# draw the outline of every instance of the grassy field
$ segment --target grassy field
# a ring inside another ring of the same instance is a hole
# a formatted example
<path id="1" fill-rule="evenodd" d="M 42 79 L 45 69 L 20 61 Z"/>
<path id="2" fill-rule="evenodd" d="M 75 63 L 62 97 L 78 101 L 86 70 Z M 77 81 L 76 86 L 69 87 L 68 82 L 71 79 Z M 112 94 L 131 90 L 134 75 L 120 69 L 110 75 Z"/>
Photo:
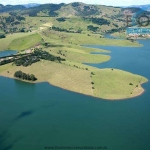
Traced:
<path id="1" fill-rule="evenodd" d="M 143 87 L 142 89 L 141 84 L 147 81 L 147 79 L 143 77 L 127 72 L 115 69 L 105 69 L 94 72 L 96 73 L 92 77 L 92 79 L 94 83 L 94 88 L 95 88 L 94 92 L 94 96 L 103 98 L 108 99 L 118 99 L 134 97 L 134 96 L 139 95 L 143 92 Z M 132 83 L 134 85 L 129 85 Z"/>
<path id="2" fill-rule="evenodd" d="M 26 37 L 24 36 L 28 36 L 33 34 L 35 33 L 30 32 L 32 33 L 15 33 L 7 35 L 7 37 L 2 39 L 0 39 L 0 51 L 3 50 L 8 50 L 8 48 L 11 42 L 16 39 Z"/>
<path id="3" fill-rule="evenodd" d="M 146 78 L 123 71 L 114 69 L 115 70 L 109 69 L 99 69 L 78 63 L 71 62 L 71 63 L 67 61 L 62 64 L 54 62 L 46 61 L 44 60 L 32 65 L 28 67 L 23 67 L 21 66 L 19 67 L 8 64 L 0 67 L 0 75 L 9 77 L 13 78 L 14 72 L 20 70 L 21 70 L 26 73 L 33 74 L 38 78 L 37 82 L 42 82 L 46 81 L 53 85 L 72 91 L 88 95 L 105 99 L 111 99 L 109 100 L 120 99 L 129 98 L 140 94 L 144 91 L 142 87 L 139 85 L 147 81 L 147 79 Z M 78 66 L 78 68 L 73 66 Z M 131 83 L 134 85 L 129 85 Z M 85 69 L 88 68 L 88 70 Z M 93 82 L 94 84 L 91 83 Z"/>
<path id="4" fill-rule="evenodd" d="M 15 39 L 9 44 L 8 49 L 15 50 L 24 50 L 40 44 L 41 40 L 42 40 L 40 35 L 36 33 L 37 34 L 34 34 L 23 37 Z"/>
<path id="5" fill-rule="evenodd" d="M 44 50 L 45 50 L 52 54 L 56 56 L 58 56 L 62 57 L 66 59 L 70 62 L 87 63 L 100 63 L 108 61 L 110 59 L 109 52 L 110 51 L 95 49 L 90 48 L 86 48 L 79 46 L 65 46 L 59 47 L 60 46 L 56 47 L 44 48 Z M 90 54 L 90 52 L 96 52 L 94 51 L 99 52 L 104 52 L 109 55 L 100 54 L 94 55 L 96 54 Z M 61 51 L 61 53 L 58 52 Z"/>
<path id="6" fill-rule="evenodd" d="M 120 32 L 122 33 L 118 32 L 114 32 L 116 33 L 110 34 L 115 37 L 126 38 L 127 37 L 125 33 L 126 32 Z"/>
<path id="7" fill-rule="evenodd" d="M 18 70 L 21 70 L 27 73 L 33 73 L 38 78 L 38 82 L 48 81 L 50 84 L 66 89 L 77 92 L 89 95 L 93 95 L 92 85 L 90 84 L 91 80 L 90 76 L 90 72 L 86 70 L 81 70 L 77 68 L 66 65 L 48 61 L 42 61 L 27 67 L 19 67 L 7 65 L 5 65 L 5 67 L 1 69 L 2 71 L 0 74 L 5 76 L 12 77 L 13 77 L 14 72 Z M 9 70 L 9 73 L 6 71 Z"/>
<path id="8" fill-rule="evenodd" d="M 123 46 L 141 46 L 140 44 L 136 42 L 132 42 L 128 40 L 109 39 L 104 38 L 100 38 L 100 35 L 94 34 L 90 34 L 90 36 L 89 36 L 86 34 L 73 33 L 69 33 L 59 32 L 50 30 L 46 30 L 41 33 L 43 38 L 44 38 L 46 42 L 48 42 L 58 44 L 65 45 L 63 44 L 78 45 L 82 45 L 86 44 L 93 45 L 106 45 Z"/>

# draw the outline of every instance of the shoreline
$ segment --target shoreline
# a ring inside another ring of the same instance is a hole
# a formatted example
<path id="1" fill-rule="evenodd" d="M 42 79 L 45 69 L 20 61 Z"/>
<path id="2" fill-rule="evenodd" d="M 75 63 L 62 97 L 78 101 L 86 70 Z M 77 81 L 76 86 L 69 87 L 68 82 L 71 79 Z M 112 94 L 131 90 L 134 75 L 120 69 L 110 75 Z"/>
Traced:
<path id="1" fill-rule="evenodd" d="M 69 89 L 64 88 L 53 84 L 47 81 L 38 81 L 38 80 L 31 82 L 33 81 L 24 80 L 13 77 L 8 76 L 0 75 L 0 77 L 3 77 L 16 80 L 27 83 L 31 84 L 46 83 L 47 83 L 51 86 L 52 86 L 65 90 L 79 94 L 82 94 L 83 95 L 92 97 L 97 98 L 102 100 L 115 101 L 130 100 L 132 98 L 140 96 L 143 94 L 144 94 L 145 90 L 142 86 L 142 84 L 149 82 L 147 80 L 146 82 L 139 84 L 139 85 L 142 91 L 140 91 L 137 95 L 129 96 L 131 97 L 119 98 L 106 98 L 98 97 L 93 95 L 87 94 L 77 91 L 76 91 Z"/>
<path id="2" fill-rule="evenodd" d="M 91 45 L 82 44 L 84 45 L 80 46 L 84 48 L 76 47 L 63 47 L 61 51 L 67 55 L 67 61 L 61 64 L 49 61 L 44 60 L 33 64 L 27 67 L 19 66 L 12 66 L 11 64 L 5 65 L 1 68 L 0 73 L 1 76 L 10 78 L 33 84 L 37 83 L 48 82 L 50 85 L 66 90 L 101 99 L 106 100 L 113 101 L 120 100 L 124 100 L 139 96 L 143 94 L 145 90 L 142 86 L 148 79 L 140 75 L 130 72 L 114 68 L 112 72 L 112 68 L 104 68 L 102 69 L 87 65 L 84 62 L 97 64 L 106 62 L 110 60 L 111 56 L 108 55 L 112 52 L 111 51 L 89 47 L 87 47 Z M 34 81 L 23 80 L 14 77 L 14 73 L 19 70 L 29 74 L 34 74 L 38 80 Z M 133 89 L 133 87 L 128 85 L 131 81 L 134 85 L 138 85 L 141 89 Z M 101 52 L 101 60 L 98 55 L 93 57 L 91 54 L 93 52 Z M 58 52 L 54 47 L 49 50 L 54 54 Z M 143 78 L 143 83 L 140 83 L 139 82 L 139 78 Z M 81 56 L 82 52 L 87 55 Z M 75 55 L 77 59 L 74 59 L 74 55 Z M 109 56 L 109 59 L 105 57 Z M 124 47 L 129 47 L 125 46 L 121 45 Z M 46 51 L 49 51 L 47 48 Z M 92 74 L 94 71 L 94 75 Z"/>

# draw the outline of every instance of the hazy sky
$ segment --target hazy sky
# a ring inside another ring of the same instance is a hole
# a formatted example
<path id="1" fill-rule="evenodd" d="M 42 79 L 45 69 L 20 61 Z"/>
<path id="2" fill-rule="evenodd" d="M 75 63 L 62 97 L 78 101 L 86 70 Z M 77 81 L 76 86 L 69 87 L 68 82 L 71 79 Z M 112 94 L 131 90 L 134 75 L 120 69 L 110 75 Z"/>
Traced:
<path id="1" fill-rule="evenodd" d="M 61 2 L 65 3 L 76 2 L 78 2 L 76 1 L 85 3 L 90 4 L 100 4 L 105 5 L 120 6 L 138 5 L 150 4 L 150 0 L 92 0 L 94 1 L 90 0 L 0 0 L 0 4 L 5 4 L 3 5 L 10 4 L 14 5 L 16 4 L 20 4 L 35 3 L 42 3 L 40 4 L 47 3 L 63 3 Z"/>

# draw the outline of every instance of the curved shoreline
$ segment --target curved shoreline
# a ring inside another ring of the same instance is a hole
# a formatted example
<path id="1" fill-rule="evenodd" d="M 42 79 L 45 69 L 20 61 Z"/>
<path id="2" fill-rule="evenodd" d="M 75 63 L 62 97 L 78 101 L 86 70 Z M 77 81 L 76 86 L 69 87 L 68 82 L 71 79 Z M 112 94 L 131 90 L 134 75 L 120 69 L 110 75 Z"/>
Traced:
<path id="1" fill-rule="evenodd" d="M 35 63 L 30 66 L 26 67 L 20 66 L 13 66 L 10 64 L 5 65 L 5 66 L 0 68 L 0 75 L 11 78 L 15 79 L 14 76 L 15 71 L 20 70 L 28 74 L 34 74 L 38 80 L 34 82 L 24 80 L 16 79 L 18 80 L 23 81 L 29 83 L 36 83 L 47 82 L 52 85 L 56 87 L 78 93 L 106 100 L 121 100 L 128 99 L 142 95 L 144 93 L 144 89 L 141 85 L 147 81 L 149 81 L 144 77 L 136 74 L 132 74 L 131 72 L 121 70 L 113 68 L 108 68 L 102 69 L 98 68 L 88 65 L 82 64 L 83 61 L 87 61 L 95 63 L 102 63 L 110 60 L 111 56 L 109 58 L 105 57 L 104 52 L 110 55 L 111 51 L 94 49 L 86 49 L 78 47 L 68 48 L 70 47 L 65 47 L 61 51 L 67 55 L 67 60 L 63 63 L 59 63 L 47 61 L 46 60 Z M 95 52 L 95 51 L 103 53 L 103 55 L 92 56 L 90 52 Z M 134 86 L 138 85 L 142 89 L 132 89 L 135 88 L 128 83 L 133 83 Z M 52 52 L 57 54 L 57 50 L 51 48 Z M 143 83 L 139 82 L 142 77 Z M 76 56 L 77 59 L 73 58 Z M 83 56 L 81 52 L 83 52 Z"/>
<path id="2" fill-rule="evenodd" d="M 148 80 L 140 84 L 139 84 L 138 88 L 140 88 L 140 91 L 135 94 L 133 93 L 130 97 L 116 98 L 107 98 L 95 96 L 93 93 L 93 95 L 88 93 L 85 93 L 81 91 L 71 89 L 62 87 L 56 84 L 54 84 L 48 81 L 38 81 L 38 80 L 33 82 L 31 81 L 23 80 L 16 78 L 12 76 L 9 76 L 9 74 L 7 75 L 0 74 L 0 76 L 8 78 L 13 79 L 24 82 L 34 84 L 38 83 L 42 83 L 46 82 L 55 87 L 61 88 L 61 89 L 77 93 L 84 95 L 93 97 L 98 98 L 104 100 L 115 101 L 124 100 L 128 100 L 135 97 L 142 96 L 140 95 L 144 94 L 145 90 L 142 86 L 142 84 L 146 83 L 147 81 L 148 83 Z M 136 87 L 135 89 L 132 91 L 135 91 Z"/>

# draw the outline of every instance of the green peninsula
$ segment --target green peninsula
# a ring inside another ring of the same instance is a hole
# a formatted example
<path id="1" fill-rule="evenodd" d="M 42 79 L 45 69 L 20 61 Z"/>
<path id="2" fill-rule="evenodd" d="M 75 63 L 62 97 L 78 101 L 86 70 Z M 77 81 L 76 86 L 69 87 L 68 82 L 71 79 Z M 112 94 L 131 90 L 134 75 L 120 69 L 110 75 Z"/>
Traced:
<path id="1" fill-rule="evenodd" d="M 142 45 L 135 41 L 127 39 L 112 39 L 104 38 L 104 34 L 107 33 L 106 29 L 110 30 L 107 32 L 116 31 L 120 32 L 124 30 L 123 23 L 116 20 L 112 22 L 114 20 L 112 16 L 121 13 L 121 9 L 117 8 L 102 6 L 95 6 L 93 8 L 97 13 L 88 12 L 92 14 L 87 14 L 81 13 L 78 9 L 79 14 L 68 14 L 65 8 L 76 11 L 75 6 L 79 9 L 78 5 L 85 5 L 77 2 L 78 6 L 70 4 L 61 7 L 53 12 L 53 16 L 43 10 L 40 6 L 36 8 L 36 15 L 31 7 L 28 11 L 23 10 L 22 14 L 23 18 L 18 17 L 18 11 L 14 14 L 6 12 L 0 13 L 3 19 L 2 22 L 5 22 L 5 29 L 2 25 L 1 29 L 7 34 L 0 39 L 0 51 L 7 50 L 18 50 L 17 57 L 13 56 L 5 58 L 0 58 L 0 75 L 13 78 L 16 71 L 21 71 L 27 74 L 34 74 L 37 79 L 35 82 L 24 80 L 22 81 L 34 83 L 43 82 L 48 82 L 52 85 L 68 90 L 87 95 L 110 100 L 117 100 L 129 98 L 137 96 L 145 92 L 141 85 L 148 81 L 145 77 L 113 68 L 100 69 L 85 64 L 88 63 L 103 63 L 111 60 L 110 51 L 101 49 L 83 47 L 82 45 L 99 45 L 128 46 L 138 47 Z M 18 21 L 18 24 L 13 23 L 16 27 L 13 33 L 12 27 L 8 22 L 10 17 L 15 16 L 14 20 Z M 41 49 L 43 54 L 34 55 L 35 49 Z M 97 17 L 99 8 L 103 12 L 109 12 L 110 16 L 100 12 Z M 91 54 L 91 52 L 100 52 L 100 54 Z M 47 55 L 53 59 L 46 58 Z M 102 18 L 99 21 L 96 17 Z M 4 61 L 8 63 L 3 64 Z M 18 19 L 22 20 L 15 20 Z"/>

